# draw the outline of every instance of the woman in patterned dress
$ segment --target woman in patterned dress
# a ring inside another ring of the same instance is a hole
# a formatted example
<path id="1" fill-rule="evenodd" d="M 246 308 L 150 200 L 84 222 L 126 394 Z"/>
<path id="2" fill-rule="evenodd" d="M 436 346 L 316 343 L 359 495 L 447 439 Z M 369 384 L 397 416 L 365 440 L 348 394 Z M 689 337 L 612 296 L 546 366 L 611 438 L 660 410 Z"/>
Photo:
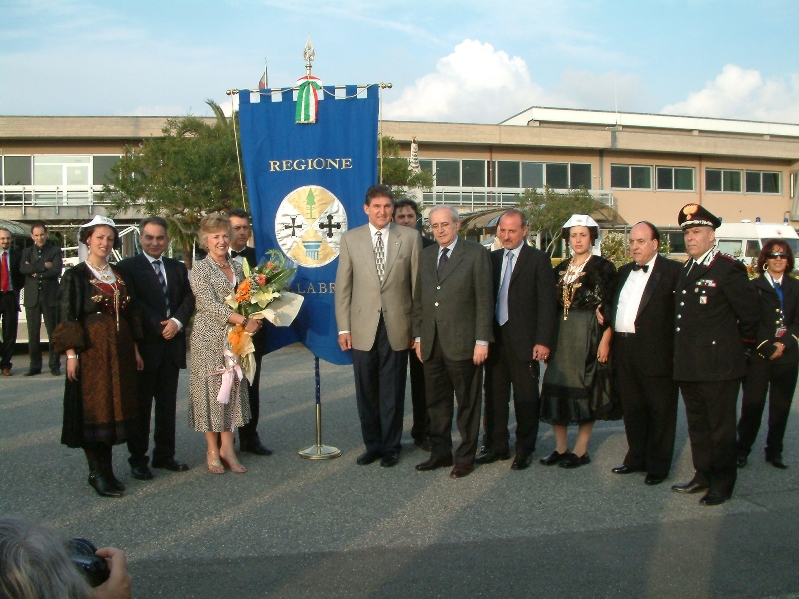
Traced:
<path id="1" fill-rule="evenodd" d="M 235 312 L 223 301 L 245 277 L 241 265 L 229 259 L 228 251 L 231 228 L 229 219 L 216 211 L 208 215 L 200 222 L 199 243 L 209 252 L 205 258 L 196 262 L 191 271 L 190 283 L 196 298 L 196 312 L 190 340 L 191 355 L 189 425 L 206 435 L 208 469 L 215 474 L 223 474 L 225 465 L 234 472 L 247 472 L 239 462 L 234 451 L 234 429 L 250 421 L 247 380 L 239 377 L 235 367 L 235 357 L 227 353 L 227 337 L 230 325 L 242 325 L 248 333 L 253 334 L 261 327 L 260 321 L 249 319 Z M 232 382 L 229 393 L 222 392 L 224 379 Z"/>
<path id="2" fill-rule="evenodd" d="M 592 254 L 592 248 L 598 236 L 598 225 L 587 215 L 573 215 L 563 227 L 563 236 L 569 243 L 574 256 L 555 267 L 558 301 L 561 311 L 557 319 L 557 342 L 549 361 L 543 380 L 541 399 L 541 421 L 552 425 L 557 448 L 547 457 L 540 460 L 541 464 L 573 468 L 590 463 L 587 445 L 596 419 L 618 419 L 611 396 L 609 359 L 612 330 L 599 324 L 596 312 L 600 310 L 606 323 L 610 323 L 610 304 L 617 271 L 609 260 Z M 578 435 L 572 452 L 568 451 L 568 428 L 570 424 L 578 424 Z"/>
<path id="3" fill-rule="evenodd" d="M 135 428 L 137 413 L 136 370 L 144 368 L 135 340 L 142 337 L 141 324 L 120 274 L 108 264 L 108 256 L 120 243 L 114 221 L 106 217 L 98 216 L 79 230 L 78 239 L 89 248 L 87 260 L 65 271 L 59 286 L 59 321 L 53 336 L 55 350 L 66 355 L 67 376 L 65 386 L 62 437 L 60 442 L 70 447 L 83 449 L 89 465 L 89 483 L 100 496 L 121 497 L 125 488 L 115 477 L 112 468 L 112 446 L 127 441 Z"/>

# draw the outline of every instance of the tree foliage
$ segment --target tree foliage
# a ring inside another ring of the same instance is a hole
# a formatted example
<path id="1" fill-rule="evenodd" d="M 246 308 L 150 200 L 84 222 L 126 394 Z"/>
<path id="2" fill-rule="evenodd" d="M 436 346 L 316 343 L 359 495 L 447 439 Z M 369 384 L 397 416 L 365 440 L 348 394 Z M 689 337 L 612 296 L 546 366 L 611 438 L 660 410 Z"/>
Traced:
<path id="1" fill-rule="evenodd" d="M 617 269 L 621 266 L 631 261 L 632 259 L 629 253 L 627 240 L 624 233 L 617 231 L 613 231 L 603 236 L 600 245 L 602 256 L 611 261 L 615 265 Z"/>
<path id="2" fill-rule="evenodd" d="M 519 209 L 527 215 L 529 230 L 543 233 L 548 240 L 546 251 L 552 256 L 561 238 L 562 225 L 574 214 L 592 214 L 600 204 L 583 188 L 562 193 L 554 190 L 547 185 L 542 193 L 534 189 L 526 189 L 519 203 Z"/>
<path id="3" fill-rule="evenodd" d="M 423 171 L 416 173 L 411 169 L 409 161 L 401 156 L 400 145 L 396 140 L 389 136 L 382 136 L 380 140 L 382 144 L 382 182 L 390 187 L 396 196 L 404 195 L 410 188 L 421 188 L 428 192 L 433 187 L 433 176 L 431 172 Z M 378 162 L 378 172 L 381 167 Z"/>
<path id="4" fill-rule="evenodd" d="M 113 185 L 105 185 L 104 192 L 111 203 L 112 216 L 130 210 L 164 217 L 170 225 L 170 237 L 183 247 L 185 257 L 189 256 L 201 219 L 206 213 L 244 205 L 238 165 L 236 141 L 232 121 L 226 118 L 215 101 L 208 100 L 207 104 L 214 110 L 217 119 L 212 126 L 195 116 L 168 119 L 162 131 L 164 137 L 152 137 L 143 141 L 139 147 L 126 147 L 123 156 L 112 169 Z"/>

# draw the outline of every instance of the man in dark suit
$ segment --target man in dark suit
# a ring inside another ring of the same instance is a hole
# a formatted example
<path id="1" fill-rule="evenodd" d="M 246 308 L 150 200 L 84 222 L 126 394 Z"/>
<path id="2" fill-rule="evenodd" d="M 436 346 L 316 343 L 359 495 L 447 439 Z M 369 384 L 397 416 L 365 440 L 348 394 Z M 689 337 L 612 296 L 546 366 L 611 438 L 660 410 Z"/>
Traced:
<path id="1" fill-rule="evenodd" d="M 52 338 L 57 323 L 59 278 L 62 271 L 62 251 L 60 247 L 48 239 L 47 225 L 42 221 L 37 221 L 31 225 L 31 234 L 34 244 L 23 250 L 20 261 L 20 273 L 25 275 L 24 292 L 24 305 L 26 313 L 30 361 L 29 370 L 24 376 L 32 376 L 40 374 L 42 369 L 42 357 L 40 343 L 41 322 L 43 317 L 49 341 L 49 368 L 52 375 L 56 376 L 60 375 L 60 355 L 54 350 Z"/>
<path id="2" fill-rule="evenodd" d="M 504 247 L 491 253 L 495 310 L 493 323 L 495 343 L 490 346 L 489 357 L 486 363 L 486 388 L 485 417 L 486 437 L 491 439 L 492 446 L 476 459 L 476 463 L 485 464 L 510 458 L 508 425 L 510 396 L 512 385 L 517 427 L 516 432 L 515 457 L 511 467 L 514 471 L 529 467 L 535 447 L 539 424 L 540 399 L 539 394 L 539 361 L 547 359 L 552 346 L 556 313 L 555 279 L 549 255 L 528 245 L 526 239 L 528 230 L 524 213 L 516 209 L 509 209 L 501 216 L 498 223 L 497 237 Z"/>
<path id="3" fill-rule="evenodd" d="M 411 392 L 413 416 L 413 423 L 411 431 L 411 435 L 416 445 L 427 451 L 431 450 L 429 439 L 429 416 L 427 412 L 425 392 L 424 374 L 423 365 L 412 350 L 409 354 L 409 365 L 411 384 Z M 397 224 L 416 229 L 420 214 L 416 202 L 409 198 L 401 198 L 395 202 L 393 221 Z M 437 243 L 433 240 L 422 235 L 422 247 L 426 248 Z"/>
<path id="4" fill-rule="evenodd" d="M 462 442 L 454 454 L 454 466 L 449 475 L 456 479 L 472 473 L 478 442 L 482 384 L 482 366 L 488 355 L 488 345 L 493 339 L 493 315 L 492 278 L 489 254 L 481 245 L 458 237 L 459 219 L 457 211 L 448 205 L 438 205 L 429 212 L 429 221 L 438 245 L 423 250 L 417 275 L 421 298 L 414 303 L 413 329 L 417 356 L 424 364 L 428 414 L 430 419 L 431 458 L 415 467 L 424 471 L 453 465 L 451 428 L 453 415 L 453 392 L 458 405 L 457 423 Z"/>
<path id="5" fill-rule="evenodd" d="M 257 428 L 259 422 L 260 406 L 260 380 L 266 337 L 266 327 L 261 327 L 252 337 L 254 348 L 253 358 L 255 362 L 256 368 L 253 379 L 249 384 L 249 397 L 251 420 L 239 429 L 240 451 L 257 455 L 271 455 L 272 451 L 261 443 Z M 235 208 L 228 211 L 232 232 L 230 243 L 230 251 L 231 259 L 243 263 L 245 259 L 251 269 L 257 267 L 259 261 L 254 248 L 247 245 L 251 235 L 251 226 L 249 214 L 241 209 Z"/>
<path id="6" fill-rule="evenodd" d="M 141 311 L 144 338 L 137 344 L 145 366 L 138 376 L 139 411 L 136 435 L 128 441 L 129 459 L 133 477 L 147 481 L 154 476 L 148 466 L 148 448 L 151 412 L 155 401 L 154 443 L 152 466 L 178 472 L 189 470 L 188 464 L 175 460 L 175 437 L 176 397 L 180 369 L 186 369 L 186 344 L 185 327 L 194 312 L 195 300 L 189 284 L 188 271 L 182 262 L 164 256 L 168 241 L 166 220 L 159 217 L 149 217 L 141 220 L 139 238 L 143 253 L 119 262 L 118 267 L 131 295 Z"/>
<path id="7" fill-rule="evenodd" d="M 730 498 L 736 481 L 736 403 L 742 377 L 746 374 L 746 343 L 754 343 L 759 318 L 760 306 L 755 289 L 749 283 L 743 263 L 721 253 L 714 247 L 715 231 L 721 221 L 703 207 L 696 204 L 687 204 L 680 212 L 678 221 L 684 233 L 687 253 L 691 256 L 682 269 L 676 291 L 674 365 L 674 379 L 678 382 L 685 404 L 695 475 L 689 483 L 672 485 L 672 490 L 682 493 L 706 492 L 699 502 L 704 505 L 718 505 Z"/>
<path id="8" fill-rule="evenodd" d="M 382 467 L 392 467 L 398 463 L 403 424 L 408 351 L 412 344 L 412 314 L 421 241 L 418 231 L 391 223 L 394 205 L 393 195 L 386 185 L 374 185 L 367 190 L 364 207 L 369 223 L 345 233 L 341 239 L 339 260 L 336 277 L 335 304 L 340 346 L 343 351 L 352 351 L 357 403 L 365 451 L 357 460 L 358 465 L 367 465 L 379 459 Z"/>
<path id="9" fill-rule="evenodd" d="M 678 398 L 678 388 L 672 377 L 674 349 L 674 293 L 680 274 L 681 264 L 658 255 L 660 240 L 659 232 L 653 224 L 643 221 L 635 225 L 630 231 L 630 251 L 634 261 L 619 268 L 612 309 L 614 338 L 613 347 L 614 382 L 621 399 L 628 449 L 623 465 L 613 468 L 612 472 L 619 474 L 646 472 L 645 485 L 660 484 L 668 475 L 671 465 L 675 440 Z"/>
<path id="10" fill-rule="evenodd" d="M 0 346 L 0 370 L 3 376 L 12 376 L 12 358 L 16 340 L 20 308 L 19 303 L 19 295 L 24 283 L 24 276 L 19 272 L 20 258 L 20 253 L 12 247 L 12 234 L 8 229 L 0 228 L 0 318 L 2 318 L 2 342 Z"/>

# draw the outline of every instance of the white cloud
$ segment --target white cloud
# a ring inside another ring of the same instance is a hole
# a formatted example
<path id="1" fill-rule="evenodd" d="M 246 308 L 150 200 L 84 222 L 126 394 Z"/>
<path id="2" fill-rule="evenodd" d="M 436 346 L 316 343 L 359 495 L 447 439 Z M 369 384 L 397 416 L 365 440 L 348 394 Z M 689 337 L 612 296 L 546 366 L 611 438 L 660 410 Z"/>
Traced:
<path id="1" fill-rule="evenodd" d="M 404 89 L 398 99 L 385 105 L 383 112 L 385 118 L 403 120 L 429 120 L 471 122 L 498 122 L 532 105 L 550 102 L 550 98 L 543 88 L 532 81 L 526 62 L 518 56 L 511 57 L 503 51 L 495 50 L 492 45 L 475 40 L 466 39 L 455 47 L 452 53 L 438 61 L 435 72 L 427 74 Z"/>
<path id="2" fill-rule="evenodd" d="M 698 92 L 691 92 L 686 100 L 665 106 L 662 113 L 697 116 L 748 119 L 783 122 L 799 122 L 799 74 L 793 74 L 786 78 L 765 79 L 759 70 L 745 69 L 733 64 L 727 64 L 714 80 L 707 82 L 705 88 Z"/>
<path id="3" fill-rule="evenodd" d="M 557 97 L 560 107 L 576 107 L 588 109 L 635 112 L 651 111 L 656 104 L 653 96 L 649 93 L 643 80 L 638 75 L 615 72 L 597 73 L 589 71 L 570 70 L 563 73 L 561 82 L 551 88 Z"/>

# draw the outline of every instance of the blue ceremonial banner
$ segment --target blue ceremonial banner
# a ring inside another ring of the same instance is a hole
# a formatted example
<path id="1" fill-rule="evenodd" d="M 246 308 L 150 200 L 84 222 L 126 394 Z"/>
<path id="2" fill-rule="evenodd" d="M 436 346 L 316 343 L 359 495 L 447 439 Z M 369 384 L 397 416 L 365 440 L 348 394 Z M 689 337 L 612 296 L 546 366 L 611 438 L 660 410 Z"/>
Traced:
<path id="1" fill-rule="evenodd" d="M 239 93 L 239 110 L 242 156 L 258 257 L 271 249 L 279 249 L 299 267 L 289 290 L 305 296 L 301 311 L 290 327 L 268 326 L 266 352 L 272 351 L 299 340 L 316 356 L 334 364 L 351 364 L 351 352 L 342 352 L 339 347 L 334 305 L 335 280 L 341 234 L 368 221 L 363 207 L 366 190 L 376 182 L 379 88 L 375 84 L 365 89 L 347 85 L 345 98 L 335 98 L 335 88 L 327 85 L 320 90 L 316 123 L 296 123 L 297 109 L 292 90 L 262 90 L 259 103 L 251 103 L 247 90 Z"/>

